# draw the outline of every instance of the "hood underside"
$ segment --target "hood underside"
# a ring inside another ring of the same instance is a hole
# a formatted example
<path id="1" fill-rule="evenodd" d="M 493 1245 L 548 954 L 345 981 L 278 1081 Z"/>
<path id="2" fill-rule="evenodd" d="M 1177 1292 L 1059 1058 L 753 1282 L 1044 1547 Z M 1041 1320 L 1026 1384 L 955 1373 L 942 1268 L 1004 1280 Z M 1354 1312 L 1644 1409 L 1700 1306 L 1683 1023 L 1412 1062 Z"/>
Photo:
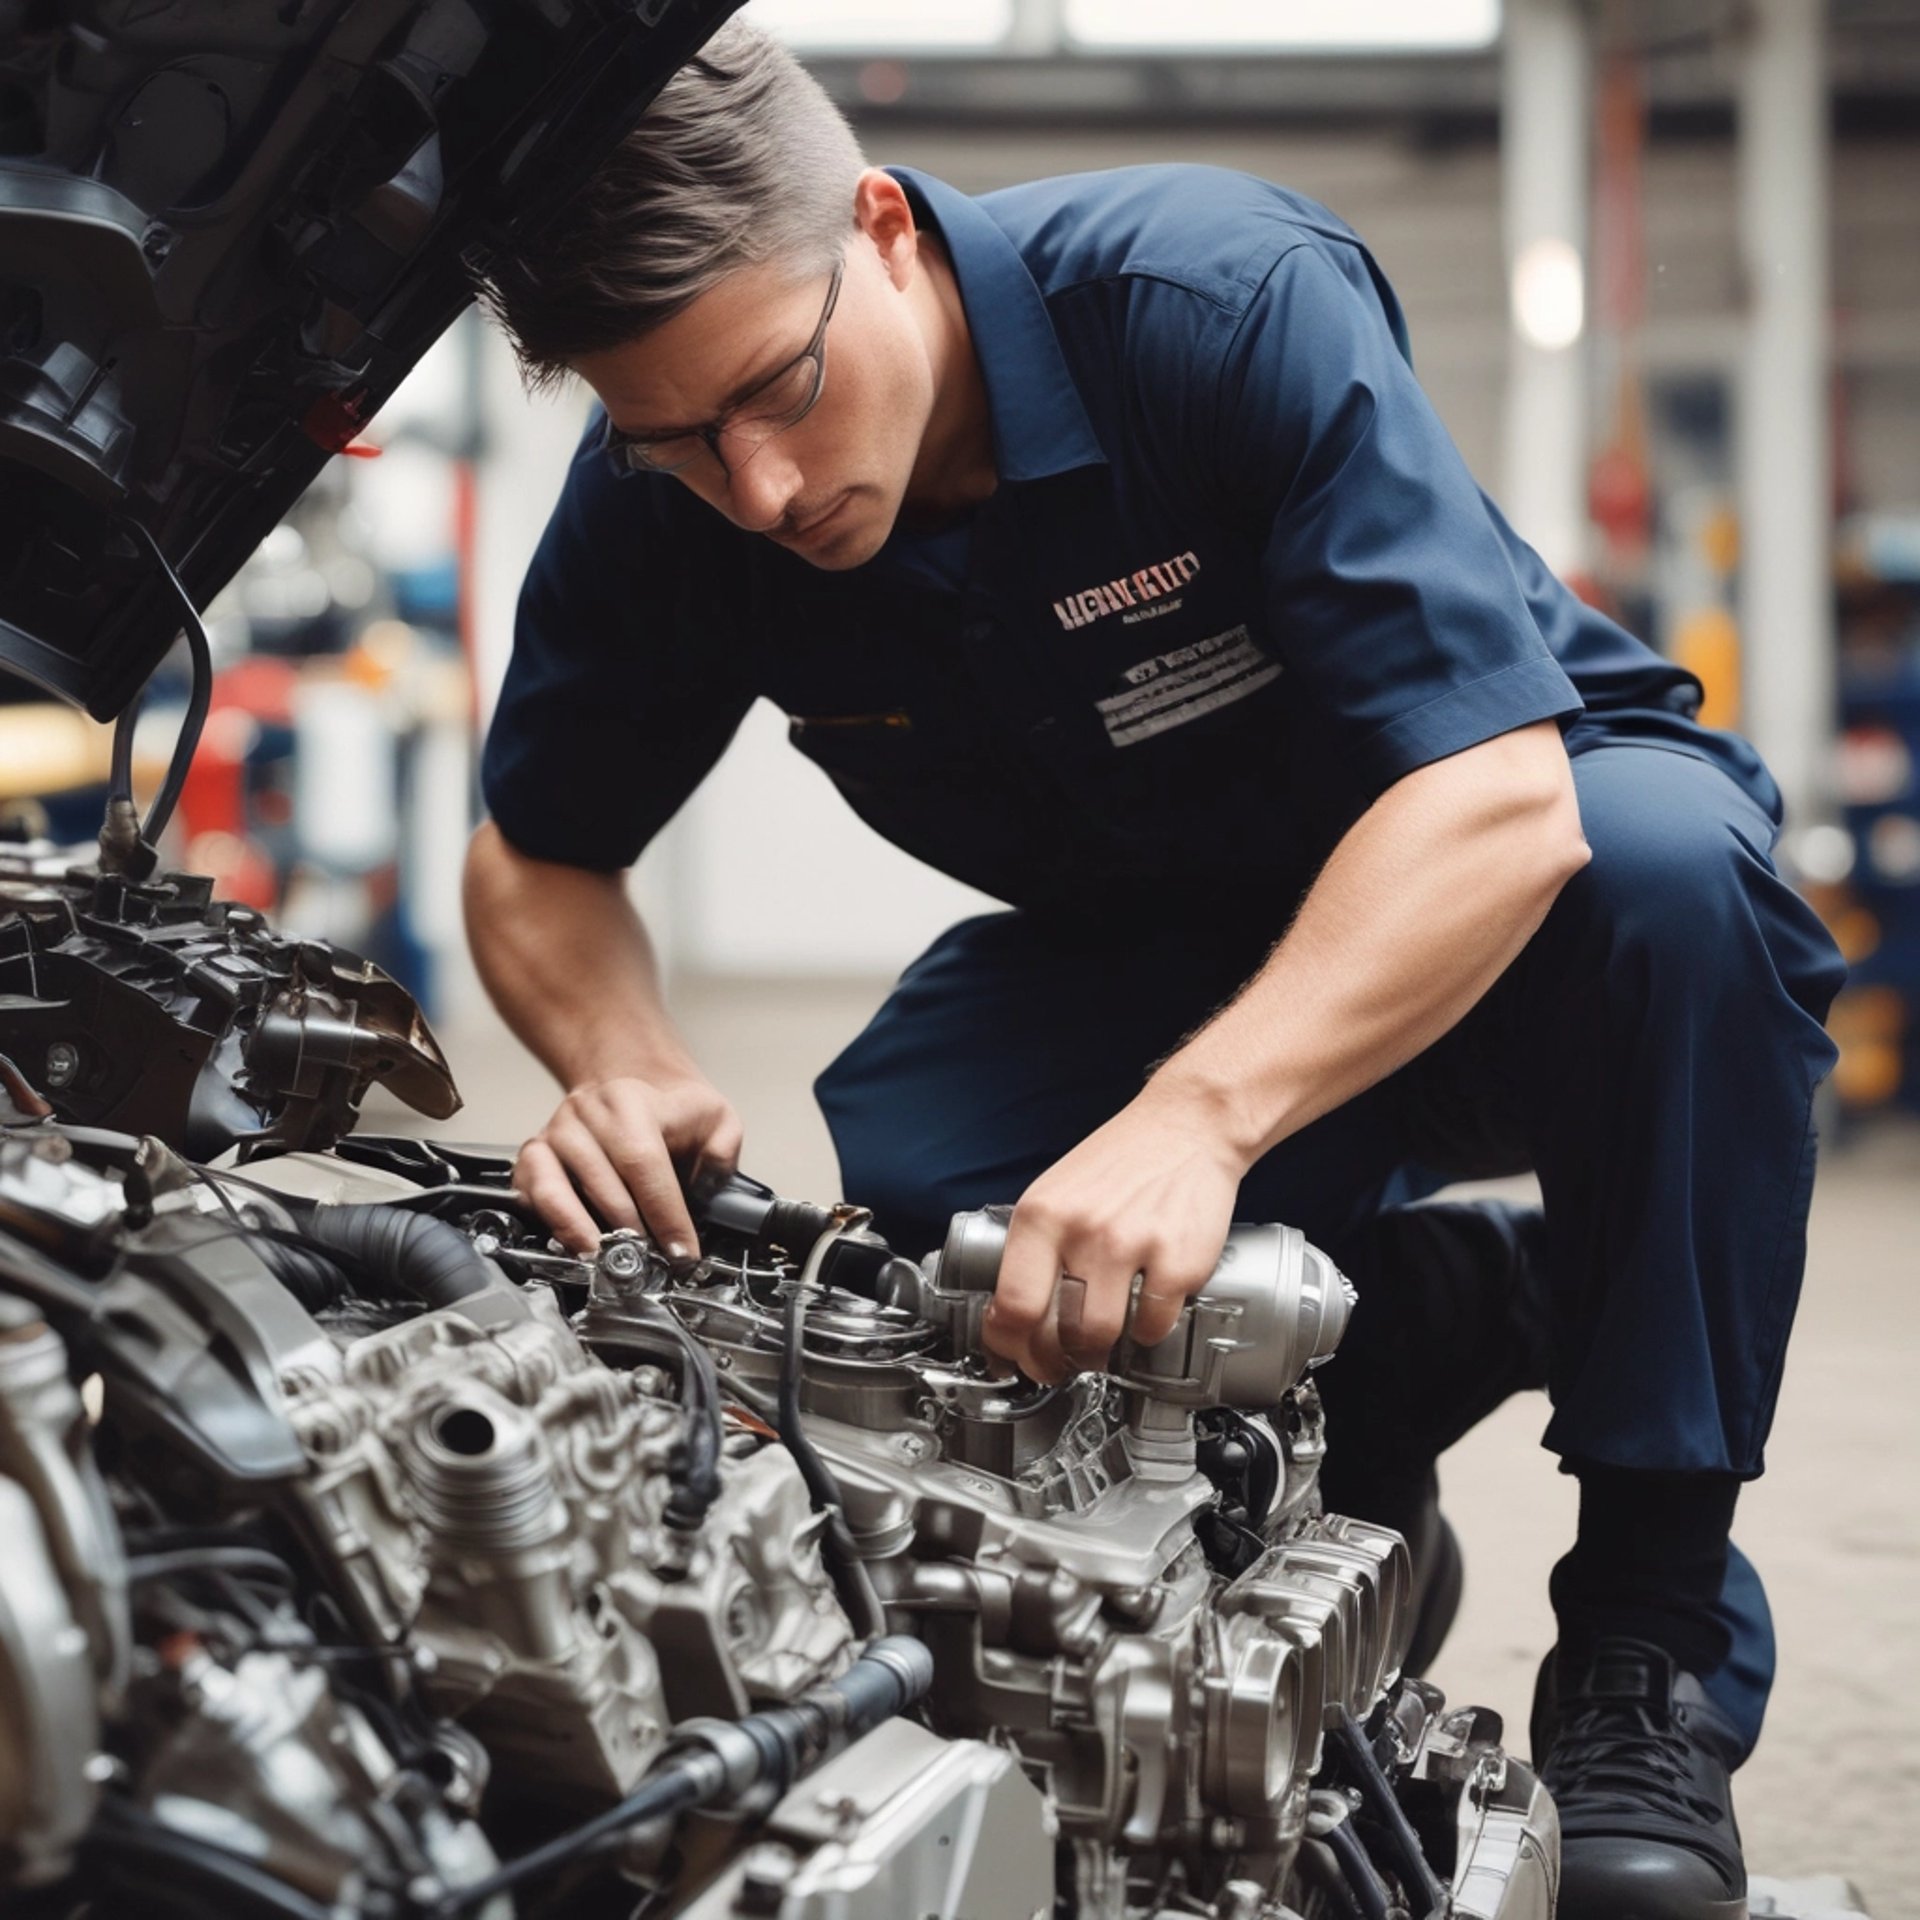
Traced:
<path id="1" fill-rule="evenodd" d="M 0 666 L 108 720 L 134 699 L 180 629 L 180 604 L 136 525 L 145 527 L 198 607 L 208 603 L 334 453 L 349 443 L 469 300 L 472 274 L 505 239 L 573 192 L 740 0 L 67 0 L 0 0 Z"/>

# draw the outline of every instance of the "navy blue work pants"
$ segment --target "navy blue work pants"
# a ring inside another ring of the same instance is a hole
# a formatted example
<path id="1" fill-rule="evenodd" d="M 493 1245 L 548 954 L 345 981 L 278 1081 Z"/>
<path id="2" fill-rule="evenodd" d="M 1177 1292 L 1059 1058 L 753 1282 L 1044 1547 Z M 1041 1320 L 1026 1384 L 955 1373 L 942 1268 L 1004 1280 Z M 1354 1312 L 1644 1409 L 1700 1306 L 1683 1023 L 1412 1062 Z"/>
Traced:
<path id="1" fill-rule="evenodd" d="M 1246 1177 L 1237 1217 L 1298 1225 L 1352 1274 L 1363 1301 L 1338 1359 L 1319 1376 L 1330 1414 L 1330 1469 L 1345 1455 L 1349 1474 L 1430 1460 L 1514 1389 L 1545 1385 L 1554 1408 L 1542 1444 L 1569 1459 L 1629 1468 L 1759 1473 L 1802 1275 L 1814 1160 L 1813 1097 L 1835 1054 L 1821 1024 L 1844 969 L 1817 918 L 1773 869 L 1774 811 L 1708 756 L 1663 743 L 1590 747 L 1572 762 L 1591 863 L 1565 887 L 1533 940 L 1466 1020 L 1406 1068 L 1274 1148 Z M 1146 1071 L 1254 973 L 1280 927 L 1239 900 L 1210 915 L 1166 918 L 1145 893 L 1131 925 L 1078 926 L 1023 912 L 992 913 L 955 926 L 907 970 L 882 1010 L 816 1083 L 848 1198 L 870 1207 L 895 1246 L 914 1255 L 939 1244 L 953 1211 L 1017 1199 L 1029 1183 L 1135 1095 Z M 1723 1601 L 1735 1648 L 1713 1691 L 1755 1737 L 1773 1665 L 1763 1594 L 1749 1564 L 1736 1553 Z M 1534 1169 L 1543 1192 L 1540 1212 L 1415 1203 L 1452 1179 Z"/>

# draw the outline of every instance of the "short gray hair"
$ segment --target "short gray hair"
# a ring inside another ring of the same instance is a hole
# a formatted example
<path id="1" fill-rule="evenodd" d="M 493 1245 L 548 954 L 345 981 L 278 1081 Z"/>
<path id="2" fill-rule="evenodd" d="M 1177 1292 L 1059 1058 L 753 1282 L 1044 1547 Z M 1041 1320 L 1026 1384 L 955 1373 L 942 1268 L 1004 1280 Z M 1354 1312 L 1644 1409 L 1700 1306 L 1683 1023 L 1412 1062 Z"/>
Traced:
<path id="1" fill-rule="evenodd" d="M 696 57 L 672 77 L 638 124 L 573 200 L 489 263 L 478 295 L 510 339 L 532 391 L 559 385 L 579 357 L 627 343 L 669 321 L 726 276 L 743 268 L 781 261 L 799 278 L 829 271 L 854 225 L 854 185 L 866 162 L 851 127 L 817 82 L 782 45 L 742 20 L 724 24 Z"/>

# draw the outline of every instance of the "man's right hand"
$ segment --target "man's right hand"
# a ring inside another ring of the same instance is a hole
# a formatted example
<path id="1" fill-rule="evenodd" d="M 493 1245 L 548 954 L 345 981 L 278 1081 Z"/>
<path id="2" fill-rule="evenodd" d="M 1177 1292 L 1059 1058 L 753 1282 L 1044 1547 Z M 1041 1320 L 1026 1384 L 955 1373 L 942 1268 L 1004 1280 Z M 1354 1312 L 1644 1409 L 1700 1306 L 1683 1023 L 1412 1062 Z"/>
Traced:
<path id="1" fill-rule="evenodd" d="M 514 1167 L 513 1186 L 541 1215 L 557 1238 L 574 1253 L 592 1253 L 603 1233 L 588 1210 L 589 1204 L 609 1228 L 643 1228 L 672 1260 L 695 1258 L 699 1246 L 682 1187 L 733 1171 L 744 1138 L 741 1122 L 726 1098 L 704 1080 L 693 1078 L 658 1084 L 627 1076 L 585 1084 L 571 1090 L 542 1130 L 523 1144 Z"/>

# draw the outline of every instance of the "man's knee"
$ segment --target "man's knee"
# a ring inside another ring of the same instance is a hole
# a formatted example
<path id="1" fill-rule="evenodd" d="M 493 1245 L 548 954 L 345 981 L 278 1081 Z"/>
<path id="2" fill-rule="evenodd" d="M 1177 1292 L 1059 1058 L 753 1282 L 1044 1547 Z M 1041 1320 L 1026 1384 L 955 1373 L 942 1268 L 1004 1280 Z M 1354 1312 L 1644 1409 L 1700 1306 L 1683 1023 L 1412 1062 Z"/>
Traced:
<path id="1" fill-rule="evenodd" d="M 1583 821 L 1594 858 L 1567 886 L 1553 909 L 1587 969 L 1596 971 L 1612 997 L 1624 995 L 1640 1006 L 1741 1002 L 1746 1016 L 1758 1015 L 1767 1003 L 1820 1021 L 1845 972 L 1819 920 L 1774 868 L 1770 856 L 1772 824 L 1758 806 L 1711 765 L 1671 752 L 1614 748 L 1576 761 Z"/>

